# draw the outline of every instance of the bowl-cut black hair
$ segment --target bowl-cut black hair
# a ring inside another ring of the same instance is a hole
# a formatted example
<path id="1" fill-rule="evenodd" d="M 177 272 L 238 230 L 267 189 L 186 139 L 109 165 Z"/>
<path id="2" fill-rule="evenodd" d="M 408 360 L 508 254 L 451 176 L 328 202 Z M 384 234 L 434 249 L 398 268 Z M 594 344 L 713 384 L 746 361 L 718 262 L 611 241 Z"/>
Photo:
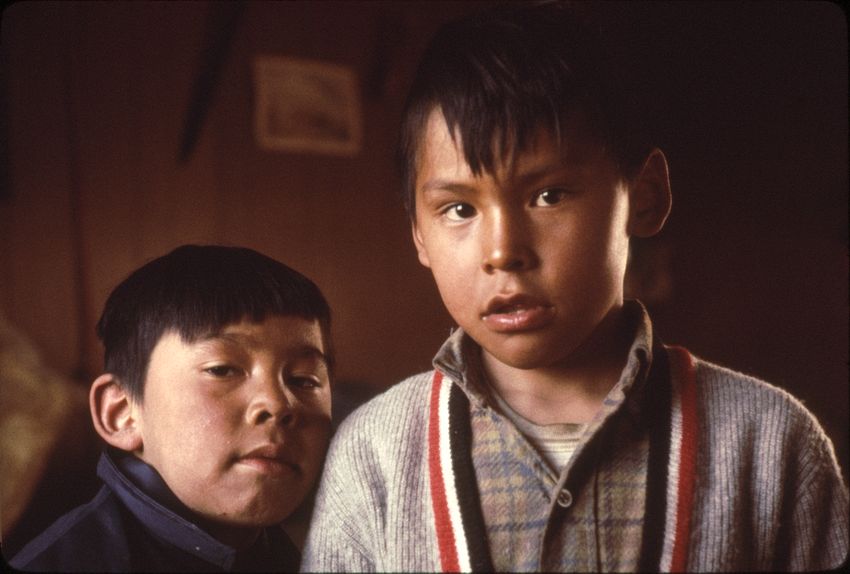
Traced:
<path id="1" fill-rule="evenodd" d="M 97 324 L 97 334 L 104 346 L 105 371 L 114 375 L 132 398 L 141 401 L 150 357 L 155 346 L 166 332 L 176 332 L 186 342 L 192 342 L 241 320 L 260 322 L 269 315 L 294 316 L 319 322 L 329 368 L 334 364 L 330 330 L 331 315 L 328 304 L 318 287 L 304 275 L 273 259 L 249 248 L 212 245 L 185 245 L 147 263 L 132 273 L 114 289 L 106 301 L 103 312 Z"/>

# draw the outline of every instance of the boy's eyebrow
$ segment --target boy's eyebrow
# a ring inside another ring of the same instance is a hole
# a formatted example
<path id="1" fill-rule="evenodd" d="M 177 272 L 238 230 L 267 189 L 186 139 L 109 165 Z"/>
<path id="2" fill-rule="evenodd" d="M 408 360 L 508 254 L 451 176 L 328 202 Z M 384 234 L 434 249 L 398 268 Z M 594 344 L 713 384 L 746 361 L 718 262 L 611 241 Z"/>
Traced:
<path id="1" fill-rule="evenodd" d="M 200 342 L 209 342 L 219 340 L 241 344 L 250 347 L 257 347 L 261 345 L 261 341 L 257 338 L 253 336 L 241 333 L 214 332 L 200 338 Z M 329 362 L 325 354 L 318 348 L 311 344 L 303 344 L 292 349 L 297 357 L 310 357 L 320 360 L 327 367 Z"/>
<path id="2" fill-rule="evenodd" d="M 558 162 L 553 164 L 548 163 L 536 166 L 520 172 L 513 177 L 521 183 L 530 183 L 548 176 L 562 176 L 574 174 L 580 162 L 564 158 Z"/>
<path id="3" fill-rule="evenodd" d="M 257 338 L 247 334 L 215 331 L 200 337 L 199 342 L 205 342 L 219 340 L 244 344 L 251 346 L 258 346 L 260 343 Z"/>
<path id="4" fill-rule="evenodd" d="M 298 351 L 298 356 L 303 357 L 308 357 L 313 358 L 323 363 L 326 369 L 328 365 L 328 361 L 326 355 L 319 349 L 312 345 L 303 345 Z"/>
<path id="5" fill-rule="evenodd" d="M 472 186 L 444 179 L 434 179 L 426 182 L 421 188 L 422 193 L 440 190 L 450 191 L 460 193 L 469 192 L 474 189 Z"/>
<path id="6" fill-rule="evenodd" d="M 552 163 L 545 163 L 541 165 L 534 166 L 526 170 L 521 170 L 518 174 L 511 176 L 521 184 L 526 184 L 551 175 L 574 175 L 582 165 L 579 160 L 567 158 L 561 158 L 558 162 Z M 474 186 L 446 179 L 437 178 L 426 182 L 420 187 L 423 194 L 434 191 L 441 190 L 459 193 L 467 193 L 474 190 Z"/>

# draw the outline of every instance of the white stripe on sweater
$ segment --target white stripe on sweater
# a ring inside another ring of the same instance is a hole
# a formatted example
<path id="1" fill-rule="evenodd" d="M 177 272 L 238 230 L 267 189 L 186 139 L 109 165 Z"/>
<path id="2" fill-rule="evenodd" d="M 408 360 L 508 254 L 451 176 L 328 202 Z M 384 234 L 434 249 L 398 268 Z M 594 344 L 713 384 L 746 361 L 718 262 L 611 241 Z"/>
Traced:
<path id="1" fill-rule="evenodd" d="M 681 450 L 683 437 L 682 430 L 682 406 L 681 381 L 675 376 L 679 371 L 670 365 L 671 408 L 670 435 L 667 483 L 666 515 L 663 544 L 660 563 L 660 572 L 669 572 L 672 564 L 673 550 L 676 540 L 676 530 L 679 490 L 679 475 L 681 460 Z M 669 353 L 671 363 L 678 358 L 673 353 Z"/>
<path id="2" fill-rule="evenodd" d="M 458 498 L 458 491 L 451 454 L 452 454 L 450 429 L 449 399 L 452 383 L 448 378 L 443 378 L 440 384 L 439 397 L 439 411 L 440 463 L 443 470 L 442 474 L 448 509 L 454 537 L 460 572 L 471 572 L 470 558 L 466 534 L 464 530 Z"/>

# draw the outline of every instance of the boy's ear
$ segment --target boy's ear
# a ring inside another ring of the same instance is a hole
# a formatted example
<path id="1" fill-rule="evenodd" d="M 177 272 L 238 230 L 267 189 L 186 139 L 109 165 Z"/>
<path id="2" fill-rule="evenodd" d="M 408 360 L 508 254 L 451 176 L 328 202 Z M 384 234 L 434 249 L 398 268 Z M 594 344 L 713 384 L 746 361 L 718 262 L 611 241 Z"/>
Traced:
<path id="1" fill-rule="evenodd" d="M 430 261 L 426 250 L 425 249 L 423 240 L 421 236 L 421 233 L 415 221 L 411 221 L 411 228 L 413 239 L 417 252 L 420 263 L 424 266 L 430 268 Z"/>
<path id="2" fill-rule="evenodd" d="M 649 237 L 659 232 L 662 228 L 670 212 L 672 200 L 667 161 L 662 151 L 655 147 L 648 155 L 637 177 L 632 181 L 629 192 L 630 196 L 630 206 L 628 226 L 628 234 L 639 237 Z"/>
<path id="3" fill-rule="evenodd" d="M 96 431 L 109 445 L 125 451 L 132 452 L 140 450 L 143 442 L 136 409 L 127 394 L 114 375 L 107 373 L 97 378 L 92 384 L 89 397 L 91 415 Z"/>

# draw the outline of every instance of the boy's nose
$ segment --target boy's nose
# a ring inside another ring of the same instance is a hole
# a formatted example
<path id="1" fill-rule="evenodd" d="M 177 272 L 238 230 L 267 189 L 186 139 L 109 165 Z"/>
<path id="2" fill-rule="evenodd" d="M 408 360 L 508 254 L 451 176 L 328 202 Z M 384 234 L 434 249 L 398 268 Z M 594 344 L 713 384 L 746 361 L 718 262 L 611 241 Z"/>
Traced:
<path id="1" fill-rule="evenodd" d="M 485 223 L 482 266 L 486 273 L 492 273 L 497 270 L 506 271 L 519 271 L 528 269 L 534 266 L 537 261 L 536 256 L 529 242 L 527 226 L 520 216 L 506 213 L 497 213 L 490 217 L 490 221 Z"/>
<path id="2" fill-rule="evenodd" d="M 292 425 L 295 421 L 296 415 L 294 406 L 296 401 L 290 394 L 282 382 L 274 378 L 270 378 L 262 382 L 261 387 L 252 398 L 247 415 L 249 424 L 257 425 L 272 422 L 282 425 Z"/>

